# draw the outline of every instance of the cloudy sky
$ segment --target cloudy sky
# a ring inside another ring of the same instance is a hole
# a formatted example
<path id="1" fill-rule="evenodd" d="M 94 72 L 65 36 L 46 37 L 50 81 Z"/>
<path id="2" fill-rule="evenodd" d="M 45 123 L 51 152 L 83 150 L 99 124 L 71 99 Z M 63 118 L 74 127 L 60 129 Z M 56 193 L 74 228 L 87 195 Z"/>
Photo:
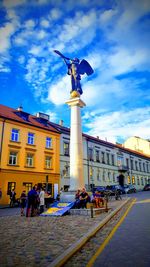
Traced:
<path id="1" fill-rule="evenodd" d="M 150 138 L 150 17 L 150 0 L 79 0 L 29 0 L 0 0 L 0 89 L 1 87 L 0 99 L 0 103 L 16 109 L 21 104 L 25 111 L 35 115 L 38 111 L 50 114 L 51 121 L 58 123 L 60 119 L 64 119 L 64 125 L 69 127 L 70 123 L 70 109 L 65 103 L 70 97 L 71 82 L 65 64 L 58 55 L 53 52 L 54 48 L 58 50 L 68 57 L 82 59 L 86 59 L 94 69 L 94 74 L 90 76 L 83 75 L 81 80 L 83 91 L 82 100 L 86 103 L 86 107 L 82 111 L 83 132 L 94 136 L 98 136 L 102 139 L 114 142 L 122 142 L 130 136 L 139 136 L 143 138 Z"/>

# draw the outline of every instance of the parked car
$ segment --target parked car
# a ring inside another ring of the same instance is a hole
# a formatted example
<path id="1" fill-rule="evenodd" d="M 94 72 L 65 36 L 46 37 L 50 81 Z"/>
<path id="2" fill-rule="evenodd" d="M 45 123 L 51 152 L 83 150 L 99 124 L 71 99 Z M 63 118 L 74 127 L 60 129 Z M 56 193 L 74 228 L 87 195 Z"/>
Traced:
<path id="1" fill-rule="evenodd" d="M 149 191 L 150 189 L 150 184 L 146 184 L 143 189 L 145 191 Z"/>
<path id="2" fill-rule="evenodd" d="M 132 185 L 124 185 L 124 188 L 123 186 L 125 193 L 136 193 L 136 188 Z"/>

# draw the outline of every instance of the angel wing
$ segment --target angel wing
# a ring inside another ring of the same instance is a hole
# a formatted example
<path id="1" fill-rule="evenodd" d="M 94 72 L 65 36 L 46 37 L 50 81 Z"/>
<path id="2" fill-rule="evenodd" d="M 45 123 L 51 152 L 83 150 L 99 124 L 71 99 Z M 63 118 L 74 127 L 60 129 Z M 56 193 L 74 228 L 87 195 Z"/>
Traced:
<path id="1" fill-rule="evenodd" d="M 89 77 L 93 72 L 94 72 L 92 68 L 88 62 L 87 61 L 83 59 L 80 63 L 79 66 L 79 73 L 82 75 L 86 73 Z"/>

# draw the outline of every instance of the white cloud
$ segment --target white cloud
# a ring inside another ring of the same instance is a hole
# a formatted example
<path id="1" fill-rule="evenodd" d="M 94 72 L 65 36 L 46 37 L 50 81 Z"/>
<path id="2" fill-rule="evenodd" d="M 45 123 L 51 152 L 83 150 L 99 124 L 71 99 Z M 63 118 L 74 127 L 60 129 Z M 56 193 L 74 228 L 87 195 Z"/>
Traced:
<path id="1" fill-rule="evenodd" d="M 21 55 L 20 57 L 19 55 L 18 61 L 20 64 L 24 64 L 25 62 L 25 56 Z"/>
<path id="2" fill-rule="evenodd" d="M 127 111 L 128 110 L 120 111 L 115 111 L 115 112 L 96 115 L 94 118 L 89 114 L 88 118 L 84 117 L 84 122 L 86 125 L 86 127 L 90 129 L 87 133 L 90 135 L 95 136 L 99 136 L 101 140 L 102 138 L 104 141 L 107 137 L 107 141 L 116 142 L 118 138 L 119 137 L 125 140 L 127 138 L 131 136 L 139 136 L 145 139 L 150 137 L 150 130 L 149 126 L 150 120 L 150 108 L 138 108 L 133 110 Z"/>
<path id="3" fill-rule="evenodd" d="M 61 10 L 57 9 L 58 8 L 54 8 L 52 9 L 51 9 L 49 17 L 51 20 L 55 20 L 59 19 L 62 15 L 62 14 Z"/>
<path id="4" fill-rule="evenodd" d="M 116 75 L 122 74 L 128 72 L 136 70 L 141 70 L 141 67 L 143 70 L 143 65 L 146 61 L 147 63 L 147 59 L 150 54 L 149 52 L 145 50 L 133 49 L 123 49 L 120 47 L 117 52 L 109 56 L 109 64 L 110 64 L 109 68 L 111 68 L 113 74 Z"/>
<path id="5" fill-rule="evenodd" d="M 49 28 L 50 24 L 50 22 L 46 19 L 42 19 L 40 23 L 41 26 L 45 28 Z"/>
<path id="6" fill-rule="evenodd" d="M 19 5 L 21 5 L 27 2 L 25 1 L 27 0 L 20 0 L 22 1 L 18 0 L 4 0 L 3 3 L 3 5 L 7 8 L 11 8 L 15 7 Z"/>
<path id="7" fill-rule="evenodd" d="M 47 33 L 43 30 L 39 30 L 41 31 L 38 31 L 36 35 L 39 40 L 44 39 L 47 35 Z"/>
<path id="8" fill-rule="evenodd" d="M 5 26 L 0 28 L 0 38 L 1 42 L 0 47 L 0 53 L 6 52 L 10 47 L 11 43 L 10 42 L 10 37 L 14 32 L 15 28 L 14 25 L 10 23 L 6 23 Z"/>
<path id="9" fill-rule="evenodd" d="M 68 100 L 70 92 L 69 87 L 70 81 L 70 77 L 68 76 L 64 76 L 63 78 L 56 83 L 52 85 L 49 89 L 48 100 L 49 100 L 55 104 L 56 105 L 62 105 Z"/>
<path id="10" fill-rule="evenodd" d="M 35 46 L 31 47 L 31 49 L 29 51 L 29 53 L 33 54 L 35 56 L 40 56 L 41 54 L 42 47 L 40 46 Z"/>
<path id="11" fill-rule="evenodd" d="M 49 110 L 44 111 L 43 113 L 44 113 L 50 116 L 50 121 L 55 122 L 56 123 L 58 119 L 58 115 L 54 112 L 52 112 L 52 111 L 48 109 Z"/>
<path id="12" fill-rule="evenodd" d="M 32 19 L 25 21 L 24 27 L 25 26 L 27 28 L 34 28 L 35 26 L 35 21 Z"/>

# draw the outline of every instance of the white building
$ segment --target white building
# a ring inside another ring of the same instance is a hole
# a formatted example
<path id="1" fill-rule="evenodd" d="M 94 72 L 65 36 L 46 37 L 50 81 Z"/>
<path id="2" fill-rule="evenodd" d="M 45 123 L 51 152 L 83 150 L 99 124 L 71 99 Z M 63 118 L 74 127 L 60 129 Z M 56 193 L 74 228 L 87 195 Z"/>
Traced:
<path id="1" fill-rule="evenodd" d="M 144 185 L 150 181 L 150 157 L 144 154 L 131 149 L 125 148 L 122 145 L 110 143 L 88 135 L 83 134 L 83 151 L 84 173 L 84 179 L 86 188 L 89 189 L 94 186 L 103 186 L 117 184 L 121 181 L 125 184 L 134 184 L 137 190 L 143 189 Z M 61 133 L 61 137 L 60 160 L 60 184 L 62 188 L 67 190 L 70 184 L 70 171 L 69 167 L 70 163 L 70 157 L 69 159 L 70 149 L 69 145 L 70 143 L 70 129 L 65 127 L 61 124 L 62 125 L 55 125 Z"/>

